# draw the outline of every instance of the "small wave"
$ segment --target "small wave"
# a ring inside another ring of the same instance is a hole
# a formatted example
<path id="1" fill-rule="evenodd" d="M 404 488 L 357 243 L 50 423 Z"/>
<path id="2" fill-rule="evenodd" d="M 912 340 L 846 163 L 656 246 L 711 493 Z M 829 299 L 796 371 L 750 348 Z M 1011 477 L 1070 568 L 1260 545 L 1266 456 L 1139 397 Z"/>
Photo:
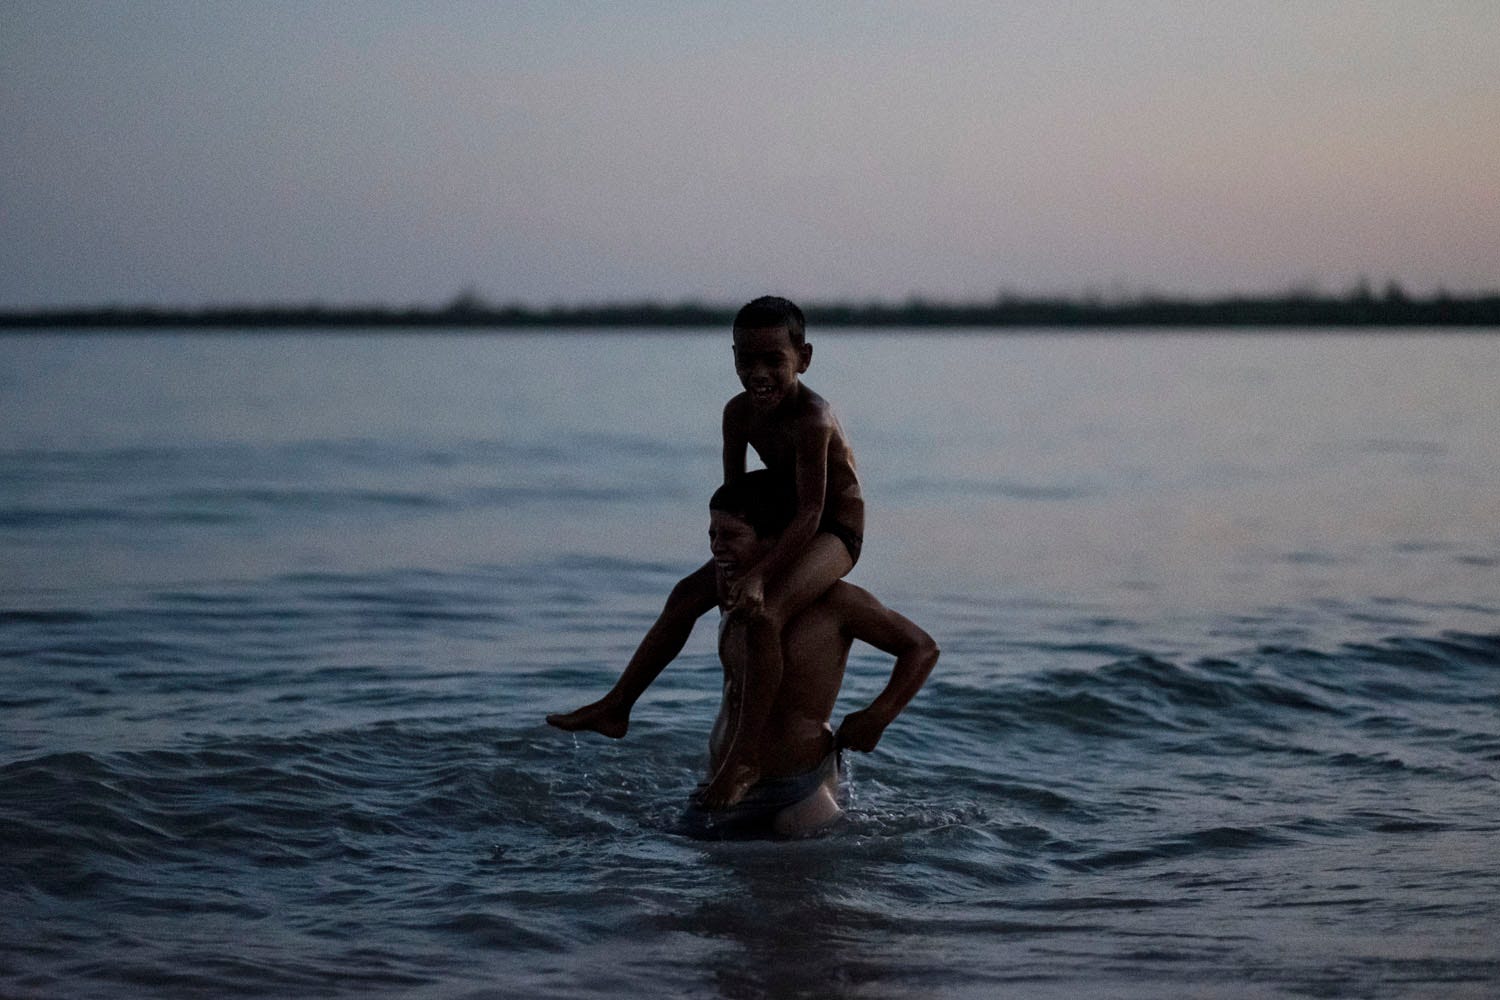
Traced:
<path id="1" fill-rule="evenodd" d="M 1273 829 L 1218 826 L 1164 839 L 1136 847 L 1116 848 L 1076 858 L 1060 858 L 1056 862 L 1060 867 L 1074 871 L 1091 872 L 1196 856 L 1240 852 L 1283 845 L 1289 841 L 1285 835 Z"/>
<path id="2" fill-rule="evenodd" d="M 568 937 L 540 930 L 535 915 L 504 916 L 490 911 L 466 911 L 444 918 L 433 926 L 435 931 L 460 937 L 470 944 L 485 948 L 536 950 L 550 952 L 563 952 L 570 943 Z"/>
<path id="3" fill-rule="evenodd" d="M 701 483 L 680 471 L 703 465 L 694 447 L 692 462 L 685 459 L 682 446 L 624 434 L 582 434 L 543 444 L 500 441 L 449 442 L 440 447 L 424 443 L 359 439 L 299 441 L 258 445 L 225 443 L 116 449 L 0 452 L 0 478 L 29 487 L 0 509 L 0 530 L 26 535 L 119 527 L 233 527 L 277 515 L 325 517 L 356 513 L 422 516 L 437 512 L 496 511 L 562 504 L 588 506 L 697 498 Z M 627 462 L 631 474 L 620 473 L 619 460 Z M 642 464 L 660 469 L 642 476 Z"/>
<path id="4" fill-rule="evenodd" d="M 1170 729 L 1202 729 L 1220 724 L 1232 731 L 1249 724 L 1282 729 L 1307 716 L 1366 719 L 1376 704 L 1388 704 L 1403 715 L 1419 704 L 1493 703 L 1500 691 L 1500 636 L 1447 634 L 1440 638 L 1395 637 L 1377 645 L 1350 645 L 1333 652 L 1283 647 L 1262 647 L 1241 658 L 1216 657 L 1185 664 L 1142 653 L 1087 669 L 1056 669 L 987 684 L 972 676 L 950 681 L 938 674 L 928 686 L 941 702 L 945 723 L 1022 729 L 1055 728 L 1086 735 L 1130 736 Z M 1115 647 L 1084 644 L 1071 652 L 1115 652 Z"/>
<path id="5" fill-rule="evenodd" d="M 293 511 L 301 509 L 324 510 L 345 510 L 363 507 L 386 507 L 436 509 L 449 505 L 445 499 L 428 492 L 350 488 L 313 489 L 302 487 L 247 486 L 219 488 L 197 488 L 168 493 L 149 499 L 165 504 L 176 513 L 177 508 L 209 505 L 216 511 L 229 507 L 257 507 Z"/>
<path id="6" fill-rule="evenodd" d="M 20 609 L 10 610 L 0 608 L 0 627 L 18 625 L 71 626 L 81 626 L 90 624 L 97 619 L 96 613 L 67 609 L 42 609 L 38 610 Z"/>
<path id="7" fill-rule="evenodd" d="M 984 479 L 928 477 L 920 479 L 899 479 L 882 484 L 882 488 L 887 494 L 899 499 L 910 497 L 927 498 L 937 495 L 988 497 L 1024 501 L 1071 501 L 1100 496 L 1104 491 L 1100 485 L 1093 483 L 1031 483 L 1000 479 L 988 480 Z"/>
<path id="8" fill-rule="evenodd" d="M 243 520 L 241 516 L 222 511 L 161 510 L 137 510 L 124 507 L 78 506 L 34 507 L 26 506 L 0 510 L 0 529 L 40 530 L 47 531 L 95 525 L 194 524 L 198 525 L 231 524 Z"/>
<path id="9" fill-rule="evenodd" d="M 1237 665 L 1214 660 L 1191 668 L 1146 655 L 1088 670 L 1056 670 L 1012 682 L 995 689 L 981 690 L 936 679 L 929 684 L 945 704 L 945 724 L 1023 731 L 1056 730 L 1082 737 L 1153 738 L 1164 732 L 1207 729 L 1219 718 L 1232 719 L 1238 727 L 1246 722 L 1273 723 L 1284 711 L 1335 714 L 1339 711 L 1325 701 L 1284 681 L 1248 675 Z"/>

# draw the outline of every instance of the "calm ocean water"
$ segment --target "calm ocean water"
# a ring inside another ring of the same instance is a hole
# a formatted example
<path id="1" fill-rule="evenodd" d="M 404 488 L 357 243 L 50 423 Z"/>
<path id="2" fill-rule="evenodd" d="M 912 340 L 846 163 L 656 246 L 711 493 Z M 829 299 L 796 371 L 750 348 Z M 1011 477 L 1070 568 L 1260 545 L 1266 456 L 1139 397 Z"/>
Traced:
<path id="1" fill-rule="evenodd" d="M 866 555 L 851 577 L 930 630 L 945 650 L 934 677 L 874 754 L 852 760 L 850 817 L 835 833 L 803 843 L 699 844 L 668 830 L 702 763 L 718 689 L 709 624 L 645 697 L 623 742 L 549 730 L 541 716 L 591 700 L 611 684 L 674 580 L 706 556 L 705 498 L 718 477 L 717 412 L 735 386 L 725 333 L 682 335 L 156 335 L 0 337 L 0 994 L 9 997 L 1496 997 L 1500 981 L 1500 338 L 1492 335 L 819 335 L 808 382 L 833 401 L 857 449 L 870 512 Z M 840 712 L 865 704 L 887 677 L 887 660 L 857 648 Z"/>

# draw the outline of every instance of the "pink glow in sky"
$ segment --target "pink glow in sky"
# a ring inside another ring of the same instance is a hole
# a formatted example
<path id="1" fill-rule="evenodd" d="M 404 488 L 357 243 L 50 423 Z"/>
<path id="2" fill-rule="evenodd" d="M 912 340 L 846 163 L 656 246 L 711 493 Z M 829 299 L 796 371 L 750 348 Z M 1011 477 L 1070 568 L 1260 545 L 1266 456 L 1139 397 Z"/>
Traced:
<path id="1" fill-rule="evenodd" d="M 441 302 L 467 286 L 492 301 L 571 302 L 643 297 L 734 302 L 769 288 L 807 298 L 990 297 L 998 291 L 1212 293 L 1402 280 L 1412 291 L 1500 289 L 1500 3 L 1474 2 L 1223 2 L 803 4 L 52 3 L 0 2 L 0 307 L 156 302 Z"/>

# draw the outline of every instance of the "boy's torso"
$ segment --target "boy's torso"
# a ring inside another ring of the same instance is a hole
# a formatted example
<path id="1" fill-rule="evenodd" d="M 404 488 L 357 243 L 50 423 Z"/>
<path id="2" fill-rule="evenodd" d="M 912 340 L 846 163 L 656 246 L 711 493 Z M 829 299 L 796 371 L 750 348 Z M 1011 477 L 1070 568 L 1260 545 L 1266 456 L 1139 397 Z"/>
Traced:
<path id="1" fill-rule="evenodd" d="M 823 504 L 825 520 L 831 520 L 862 536 L 864 529 L 864 506 L 852 449 L 844 432 L 825 400 L 803 385 L 794 404 L 758 419 L 752 416 L 747 422 L 746 438 L 768 470 L 794 478 L 796 470 L 796 434 L 805 421 L 827 421 L 831 426 L 828 446 L 827 479 Z"/>
<path id="2" fill-rule="evenodd" d="M 803 773 L 817 766 L 834 747 L 830 720 L 844 674 L 852 640 L 844 628 L 846 616 L 841 602 L 849 585 L 840 581 L 824 596 L 790 622 L 784 637 L 783 673 L 775 703 L 762 734 L 760 760 L 762 777 L 767 779 Z M 720 722 L 716 724 L 710 756 L 717 762 L 728 734 L 723 711 Z"/>

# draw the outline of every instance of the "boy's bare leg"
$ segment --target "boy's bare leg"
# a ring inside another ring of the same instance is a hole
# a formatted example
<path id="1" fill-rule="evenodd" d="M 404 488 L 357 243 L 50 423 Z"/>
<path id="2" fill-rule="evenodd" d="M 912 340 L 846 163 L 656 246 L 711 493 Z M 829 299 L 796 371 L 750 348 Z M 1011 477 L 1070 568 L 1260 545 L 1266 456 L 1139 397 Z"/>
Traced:
<path id="1" fill-rule="evenodd" d="M 729 613 L 720 642 L 720 655 L 739 693 L 739 704 L 731 712 L 737 719 L 733 737 L 719 769 L 699 798 L 705 809 L 724 808 L 736 803 L 758 779 L 759 742 L 779 690 L 782 671 L 782 635 L 786 624 L 852 569 L 854 563 L 845 545 L 831 534 L 816 534 L 801 557 L 768 587 L 764 604 L 757 608 L 738 608 Z"/>
<path id="2" fill-rule="evenodd" d="M 648 631 L 612 689 L 601 699 L 572 712 L 547 715 L 546 722 L 566 731 L 592 730 L 612 738 L 622 738 L 628 730 L 630 711 L 637 700 L 663 670 L 680 652 L 689 637 L 698 618 L 718 605 L 714 564 L 710 560 L 674 586 L 661 613 Z"/>

